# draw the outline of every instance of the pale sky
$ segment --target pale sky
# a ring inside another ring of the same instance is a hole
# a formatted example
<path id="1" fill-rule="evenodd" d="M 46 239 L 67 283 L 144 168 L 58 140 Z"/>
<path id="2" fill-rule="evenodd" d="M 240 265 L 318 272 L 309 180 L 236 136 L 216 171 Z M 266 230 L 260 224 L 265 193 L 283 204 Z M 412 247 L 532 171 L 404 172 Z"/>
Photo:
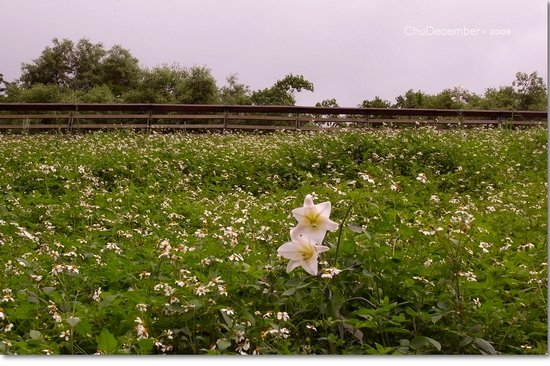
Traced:
<path id="1" fill-rule="evenodd" d="M 37 58 L 45 47 L 52 45 L 52 38 L 77 40 L 84 38 L 109 48 L 116 44 L 128 49 L 146 67 L 177 63 L 183 67 L 208 66 L 221 87 L 229 74 L 237 74 L 240 81 L 255 90 L 271 86 L 277 80 L 290 73 L 302 75 L 314 84 L 316 91 L 297 93 L 297 105 L 312 105 L 324 99 L 335 98 L 342 107 L 355 107 L 364 100 L 379 96 L 392 102 L 409 89 L 434 93 L 457 86 L 482 94 L 486 88 L 511 85 L 517 71 L 529 73 L 536 71 L 547 83 L 548 30 L 547 26 L 548 0 L 155 0 L 0 0 L 0 71 L 9 82 L 19 78 L 22 64 Z"/>

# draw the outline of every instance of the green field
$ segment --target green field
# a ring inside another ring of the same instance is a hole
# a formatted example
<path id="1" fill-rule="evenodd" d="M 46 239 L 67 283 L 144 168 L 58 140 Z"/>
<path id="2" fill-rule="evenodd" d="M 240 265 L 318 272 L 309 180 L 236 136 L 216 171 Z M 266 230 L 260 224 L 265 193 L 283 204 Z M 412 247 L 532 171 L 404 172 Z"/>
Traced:
<path id="1" fill-rule="evenodd" d="M 7 354 L 426 354 L 545 354 L 547 350 L 547 129 L 537 128 L 525 130 L 487 129 L 443 130 L 423 128 L 398 130 L 388 129 L 360 132 L 243 134 L 142 134 L 124 131 L 78 135 L 0 135 L 0 353 Z M 287 274 L 287 259 L 278 256 L 277 249 L 290 240 L 289 232 L 297 223 L 291 211 L 303 205 L 306 194 L 313 194 L 316 204 L 328 201 L 333 205 L 330 217 L 340 228 L 327 233 L 324 244 L 331 249 L 319 255 L 319 274 L 313 277 L 300 266 Z"/>

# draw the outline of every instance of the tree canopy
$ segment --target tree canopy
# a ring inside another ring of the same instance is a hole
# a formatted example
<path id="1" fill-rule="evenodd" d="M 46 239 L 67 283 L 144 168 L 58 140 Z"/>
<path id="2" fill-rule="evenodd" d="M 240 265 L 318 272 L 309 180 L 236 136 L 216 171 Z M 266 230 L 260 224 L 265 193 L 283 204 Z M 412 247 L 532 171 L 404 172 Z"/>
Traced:
<path id="1" fill-rule="evenodd" d="M 94 43 L 84 38 L 75 43 L 71 40 L 54 38 L 51 45 L 46 47 L 36 59 L 22 65 L 20 79 L 8 83 L 0 73 L 0 102 L 67 102 L 114 103 L 118 102 L 137 103 L 234 104 L 277 105 L 295 105 L 296 94 L 305 91 L 314 91 L 314 85 L 302 75 L 288 74 L 275 82 L 272 86 L 253 91 L 238 80 L 237 74 L 228 75 L 225 86 L 219 87 L 209 68 L 205 66 L 183 67 L 177 64 L 156 66 L 152 68 L 142 67 L 129 50 L 117 44 L 108 50 L 100 43 Z M 357 107 L 394 108 L 488 109 L 546 110 L 548 101 L 547 87 L 543 79 L 535 72 L 530 73 L 518 72 L 510 85 L 487 88 L 481 96 L 460 87 L 448 88 L 436 94 L 429 94 L 419 90 L 410 89 L 395 98 L 393 103 L 378 96 L 371 100 L 365 99 Z M 316 105 L 327 107 L 339 106 L 335 98 L 322 100 Z"/>

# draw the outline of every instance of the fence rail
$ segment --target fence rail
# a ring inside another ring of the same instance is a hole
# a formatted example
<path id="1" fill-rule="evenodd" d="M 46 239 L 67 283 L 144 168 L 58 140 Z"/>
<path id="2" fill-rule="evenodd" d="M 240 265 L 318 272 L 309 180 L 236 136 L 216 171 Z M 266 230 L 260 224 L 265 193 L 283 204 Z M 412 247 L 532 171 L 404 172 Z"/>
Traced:
<path id="1" fill-rule="evenodd" d="M 547 111 L 473 110 L 439 109 L 314 107 L 302 106 L 223 105 L 155 104 L 82 104 L 60 103 L 0 103 L 0 130 L 48 130 L 55 129 L 70 130 L 129 128 L 136 129 L 252 129 L 263 130 L 290 129 L 309 130 L 345 127 L 360 127 L 433 125 L 442 127 L 463 126 L 536 126 L 547 125 Z"/>

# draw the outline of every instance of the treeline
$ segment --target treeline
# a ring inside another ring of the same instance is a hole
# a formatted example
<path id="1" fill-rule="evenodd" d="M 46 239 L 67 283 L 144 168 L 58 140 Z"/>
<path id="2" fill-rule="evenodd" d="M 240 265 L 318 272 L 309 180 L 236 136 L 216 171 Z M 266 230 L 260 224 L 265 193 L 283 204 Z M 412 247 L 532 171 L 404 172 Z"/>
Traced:
<path id="1" fill-rule="evenodd" d="M 0 102 L 57 103 L 169 103 L 204 104 L 295 105 L 295 94 L 302 91 L 314 91 L 314 85 L 301 75 L 287 74 L 270 87 L 252 91 L 249 86 L 240 83 L 236 75 L 228 75 L 225 86 L 219 87 L 209 68 L 203 66 L 183 67 L 176 64 L 159 66 L 152 68 L 141 67 L 137 58 L 128 50 L 118 45 L 106 50 L 102 43 L 93 43 L 84 38 L 75 43 L 68 39 L 53 39 L 52 45 L 45 48 L 37 59 L 22 65 L 20 78 L 11 82 L 4 80 L 0 73 Z M 358 107 L 471 109 L 547 110 L 547 88 L 542 78 L 535 72 L 529 74 L 518 71 L 511 85 L 487 89 L 482 96 L 459 87 L 447 89 L 433 95 L 411 89 L 391 102 L 377 97 L 371 100 L 364 100 Z M 317 106 L 334 107 L 340 106 L 335 99 L 327 99 L 316 104 Z"/>

